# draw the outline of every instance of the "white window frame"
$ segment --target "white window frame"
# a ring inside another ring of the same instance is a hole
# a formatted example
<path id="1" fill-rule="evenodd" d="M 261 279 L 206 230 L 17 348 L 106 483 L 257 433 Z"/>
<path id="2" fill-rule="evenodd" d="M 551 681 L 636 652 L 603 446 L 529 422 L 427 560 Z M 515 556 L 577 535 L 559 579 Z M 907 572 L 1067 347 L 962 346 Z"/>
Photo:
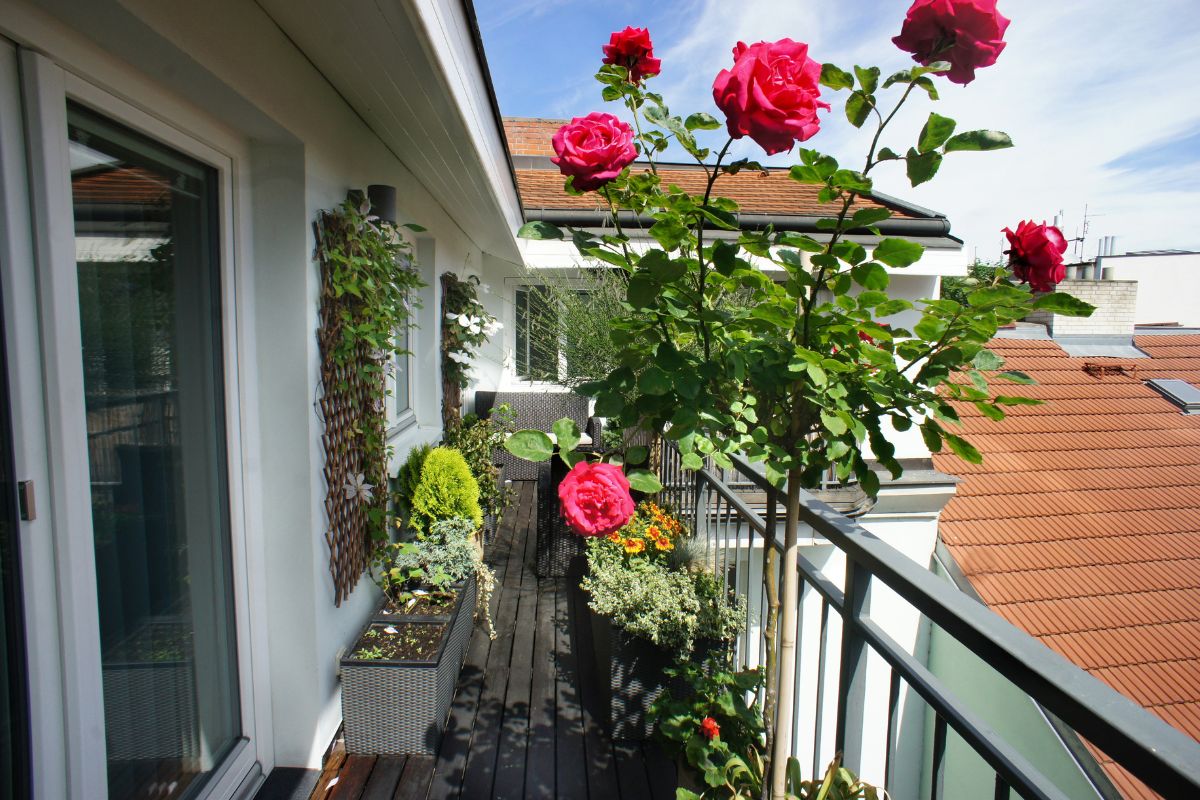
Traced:
<path id="1" fill-rule="evenodd" d="M 40 715 L 57 709 L 62 721 L 60 768 L 65 777 L 65 796 L 75 800 L 103 800 L 107 787 L 103 703 L 91 511 L 83 391 L 74 231 L 62 221 L 73 217 L 67 149 L 67 101 L 76 102 L 210 166 L 217 170 L 223 365 L 229 516 L 242 737 L 208 780 L 199 798 L 232 796 L 273 766 L 264 581 L 250 581 L 248 576 L 266 574 L 262 536 L 247 536 L 250 530 L 261 530 L 259 489 L 252 477 L 259 461 L 253 359 L 253 281 L 248 273 L 249 190 L 240 175 L 248 161 L 248 144 L 191 110 L 166 122 L 150 109 L 182 109 L 178 101 L 143 81 L 132 80 L 121 98 L 40 54 L 25 50 L 19 52 L 25 105 L 25 137 L 30 149 L 28 186 L 32 215 L 38 303 L 28 304 L 8 293 L 4 302 L 16 315 L 8 329 L 40 334 L 42 357 L 32 359 L 44 375 L 30 374 L 30 358 L 11 366 L 10 380 L 40 382 L 44 378 L 44 427 L 23 426 L 20 451 L 27 459 L 17 470 L 48 476 L 43 506 L 53 537 L 53 563 L 24 561 L 27 624 L 45 624 L 47 617 L 33 610 L 38 584 L 47 579 L 56 587 L 62 677 L 57 690 L 47 684 L 48 696 L 32 692 L 33 740 L 50 739 L 55 722 Z M 52 766 L 35 763 L 35 779 Z"/>
<path id="2" fill-rule="evenodd" d="M 417 343 L 417 331 L 415 319 L 410 319 L 406 328 L 407 336 L 407 353 L 393 356 L 391 369 L 388 383 L 390 394 L 386 401 L 387 421 L 387 439 L 396 436 L 417 423 L 416 402 L 414 395 L 413 368 L 414 360 L 413 356 Z M 396 401 L 402 381 L 407 389 L 408 406 L 403 411 L 397 408 Z"/>

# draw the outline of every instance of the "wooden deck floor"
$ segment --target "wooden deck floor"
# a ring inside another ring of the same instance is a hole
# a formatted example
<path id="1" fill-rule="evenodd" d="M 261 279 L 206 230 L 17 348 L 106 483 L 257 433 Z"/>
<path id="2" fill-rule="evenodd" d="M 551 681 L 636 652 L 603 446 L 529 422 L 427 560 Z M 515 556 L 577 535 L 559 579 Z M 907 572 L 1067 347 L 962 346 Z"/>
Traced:
<path id="1" fill-rule="evenodd" d="M 574 580 L 539 580 L 533 572 L 536 510 L 534 483 L 517 484 L 517 498 L 487 556 L 498 581 L 492 608 L 498 636 L 490 641 L 482 629 L 475 629 L 459 680 L 447 728 L 438 757 L 347 756 L 335 750 L 312 796 L 313 800 L 383 800 L 525 798 L 636 800 L 674 797 L 675 769 L 653 744 L 612 743 L 594 713 L 605 689 L 593 679 L 591 634 L 585 601 Z"/>

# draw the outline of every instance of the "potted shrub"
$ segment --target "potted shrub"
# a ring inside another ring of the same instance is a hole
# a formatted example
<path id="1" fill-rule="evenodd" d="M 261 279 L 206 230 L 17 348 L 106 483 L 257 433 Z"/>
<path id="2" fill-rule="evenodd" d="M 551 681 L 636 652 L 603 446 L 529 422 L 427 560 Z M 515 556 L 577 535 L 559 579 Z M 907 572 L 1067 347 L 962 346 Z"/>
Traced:
<path id="1" fill-rule="evenodd" d="M 478 528 L 473 520 L 460 517 L 434 521 L 415 541 L 393 543 L 380 549 L 372 573 L 386 595 L 383 603 L 342 663 L 342 700 L 347 752 L 381 754 L 434 754 L 439 741 L 472 630 L 477 596 L 476 576 L 483 566 L 474 535 Z"/>
<path id="2" fill-rule="evenodd" d="M 442 446 L 430 450 L 420 466 L 419 477 L 413 489 L 408 524 L 415 531 L 425 531 L 434 522 L 458 517 L 471 520 L 477 530 L 482 526 L 483 516 L 480 506 L 480 490 L 479 485 L 462 453 L 454 448 Z"/>
<path id="3" fill-rule="evenodd" d="M 725 652 L 745 621 L 744 603 L 730 595 L 709 568 L 699 559 L 682 522 L 656 504 L 647 500 L 638 505 L 633 517 L 620 529 L 587 542 L 589 574 L 580 585 L 589 594 L 598 677 L 611 688 L 606 700 L 610 732 L 615 739 L 645 739 L 652 733 L 652 723 L 646 715 L 651 705 L 671 683 L 666 670 L 673 664 Z"/>

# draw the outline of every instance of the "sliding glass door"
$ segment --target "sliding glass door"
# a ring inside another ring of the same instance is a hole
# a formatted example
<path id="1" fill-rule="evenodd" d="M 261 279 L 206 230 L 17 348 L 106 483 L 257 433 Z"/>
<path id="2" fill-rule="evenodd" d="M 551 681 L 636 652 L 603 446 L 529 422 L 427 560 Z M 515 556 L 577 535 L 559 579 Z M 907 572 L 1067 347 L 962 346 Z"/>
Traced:
<path id="1" fill-rule="evenodd" d="M 195 795 L 242 735 L 234 613 L 222 363 L 218 173 L 210 167 L 73 103 L 67 116 L 91 503 L 96 574 L 109 798 L 174 798 Z"/>

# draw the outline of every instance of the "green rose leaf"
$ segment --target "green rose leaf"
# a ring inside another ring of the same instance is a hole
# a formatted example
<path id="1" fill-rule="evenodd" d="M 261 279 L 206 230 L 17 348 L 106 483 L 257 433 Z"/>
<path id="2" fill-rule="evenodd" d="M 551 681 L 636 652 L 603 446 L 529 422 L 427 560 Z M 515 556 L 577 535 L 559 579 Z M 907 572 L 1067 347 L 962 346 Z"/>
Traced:
<path id="1" fill-rule="evenodd" d="M 628 448 L 625 454 L 625 462 L 629 464 L 638 464 L 643 463 L 647 460 L 649 453 L 649 448 L 645 446 L 633 446 Z"/>
<path id="2" fill-rule="evenodd" d="M 965 461 L 972 464 L 978 464 L 983 462 L 983 455 L 972 445 L 964 439 L 943 430 L 941 434 L 944 441 L 952 452 L 957 455 Z"/>
<path id="3" fill-rule="evenodd" d="M 985 151 L 1008 148 L 1014 146 L 1011 138 L 1005 133 L 999 131 L 983 130 L 976 130 L 962 133 L 954 136 L 947 141 L 944 148 L 947 153 L 957 151 Z"/>
<path id="4" fill-rule="evenodd" d="M 887 238 L 879 242 L 872 254 L 873 259 L 892 267 L 907 267 L 919 260 L 925 251 L 922 245 L 904 239 L 894 238 Z"/>
<path id="5" fill-rule="evenodd" d="M 1022 405 L 1029 406 L 1041 405 L 1044 401 L 1034 398 L 1018 396 L 997 395 L 994 399 L 994 402 L 1001 405 L 1014 406 Z"/>
<path id="6" fill-rule="evenodd" d="M 668 375 L 660 368 L 652 365 L 643 372 L 638 381 L 638 387 L 644 394 L 657 396 L 666 394 L 671 391 L 671 381 Z"/>
<path id="7" fill-rule="evenodd" d="M 642 257 L 639 263 L 640 268 L 648 271 L 655 280 L 663 283 L 675 280 L 686 273 L 686 264 L 681 261 L 674 261 L 664 252 L 660 250 L 651 250 Z"/>
<path id="8" fill-rule="evenodd" d="M 919 153 L 915 148 L 910 148 L 906 156 L 906 173 L 913 187 L 931 180 L 937 172 L 943 158 L 940 152 Z"/>
<path id="9" fill-rule="evenodd" d="M 663 487 L 658 478 L 653 472 L 643 469 L 637 469 L 629 472 L 626 476 L 629 482 L 631 489 L 647 494 L 656 494 L 662 491 Z"/>
<path id="10" fill-rule="evenodd" d="M 877 67 L 863 68 L 855 65 L 854 71 L 864 92 L 869 95 L 874 94 L 878 85 L 881 70 Z"/>
<path id="11" fill-rule="evenodd" d="M 560 452 L 564 452 L 574 450 L 578 445 L 581 437 L 579 429 L 575 421 L 569 418 L 562 418 L 555 422 L 552 429 L 558 444 Z"/>
<path id="12" fill-rule="evenodd" d="M 869 97 L 861 91 L 854 91 L 847 100 L 845 108 L 846 117 L 851 124 L 857 128 L 861 128 L 871 112 L 873 105 Z"/>
<path id="13" fill-rule="evenodd" d="M 690 453 L 683 456 L 681 460 L 681 464 L 683 468 L 688 470 L 697 471 L 703 468 L 704 464 L 702 457 L 695 453 Z"/>
<path id="14" fill-rule="evenodd" d="M 918 143 L 918 151 L 923 154 L 936 149 L 946 142 L 954 131 L 956 124 L 954 120 L 931 112 L 929 117 L 920 133 Z"/>
<path id="15" fill-rule="evenodd" d="M 822 64 L 820 79 L 820 84 L 834 90 L 849 89 L 854 87 L 854 76 L 831 63 Z"/>
<path id="16" fill-rule="evenodd" d="M 855 281 L 865 288 L 871 290 L 885 290 L 891 281 L 885 269 L 879 264 L 871 262 L 855 266 L 852 270 L 852 276 Z"/>
<path id="17" fill-rule="evenodd" d="M 940 452 L 942 448 L 942 430 L 939 424 L 935 421 L 930 419 L 925 421 L 920 427 L 921 434 L 927 449 L 932 453 Z"/>
<path id="18" fill-rule="evenodd" d="M 973 358 L 972 363 L 976 369 L 986 371 L 993 371 L 1001 368 L 1005 362 L 1001 357 L 992 351 L 987 349 L 982 349 Z"/>
<path id="19" fill-rule="evenodd" d="M 550 239 L 557 240 L 563 238 L 563 232 L 559 227 L 550 223 L 538 220 L 526 223 L 518 230 L 518 238 L 537 240 L 545 240 Z"/>
<path id="20" fill-rule="evenodd" d="M 855 212 L 850 219 L 849 228 L 853 229 L 873 225 L 889 218 L 893 215 L 890 210 L 885 208 L 864 208 Z"/>
<path id="21" fill-rule="evenodd" d="M 627 301 L 636 309 L 648 308 L 654 305 L 661 289 L 660 285 L 647 275 L 636 274 L 630 278 L 627 288 Z"/>
<path id="22" fill-rule="evenodd" d="M 545 432 L 533 430 L 522 430 L 514 433 L 504 443 L 505 448 L 516 457 L 535 462 L 546 461 L 552 457 L 554 450 L 554 444 L 550 438 Z"/>
<path id="23" fill-rule="evenodd" d="M 1020 371 L 1011 370 L 1002 372 L 994 376 L 995 378 L 1018 384 L 1029 385 L 1037 384 L 1035 380 L 1025 373 Z"/>
<path id="24" fill-rule="evenodd" d="M 665 216 L 650 227 L 649 232 L 667 252 L 676 250 L 687 236 L 689 232 L 687 227 L 677 218 L 673 216 Z"/>
<path id="25" fill-rule="evenodd" d="M 691 131 L 696 130 L 713 130 L 721 127 L 721 122 L 712 116 L 706 113 L 693 113 L 687 117 L 684 124 L 687 130 Z"/>
<path id="26" fill-rule="evenodd" d="M 913 333 L 918 337 L 924 341 L 931 342 L 935 342 L 940 339 L 947 329 L 948 324 L 945 320 L 938 317 L 926 314 L 920 320 L 913 328 Z"/>
<path id="27" fill-rule="evenodd" d="M 831 182 L 835 187 L 854 192 L 869 193 L 872 189 L 872 181 L 861 173 L 856 171 L 845 169 L 839 169 L 832 175 Z"/>
<path id="28" fill-rule="evenodd" d="M 1052 292 L 1039 296 L 1033 303 L 1034 309 L 1047 311 L 1065 316 L 1078 317 L 1089 317 L 1095 311 L 1095 307 L 1068 294 L 1057 292 Z"/>

